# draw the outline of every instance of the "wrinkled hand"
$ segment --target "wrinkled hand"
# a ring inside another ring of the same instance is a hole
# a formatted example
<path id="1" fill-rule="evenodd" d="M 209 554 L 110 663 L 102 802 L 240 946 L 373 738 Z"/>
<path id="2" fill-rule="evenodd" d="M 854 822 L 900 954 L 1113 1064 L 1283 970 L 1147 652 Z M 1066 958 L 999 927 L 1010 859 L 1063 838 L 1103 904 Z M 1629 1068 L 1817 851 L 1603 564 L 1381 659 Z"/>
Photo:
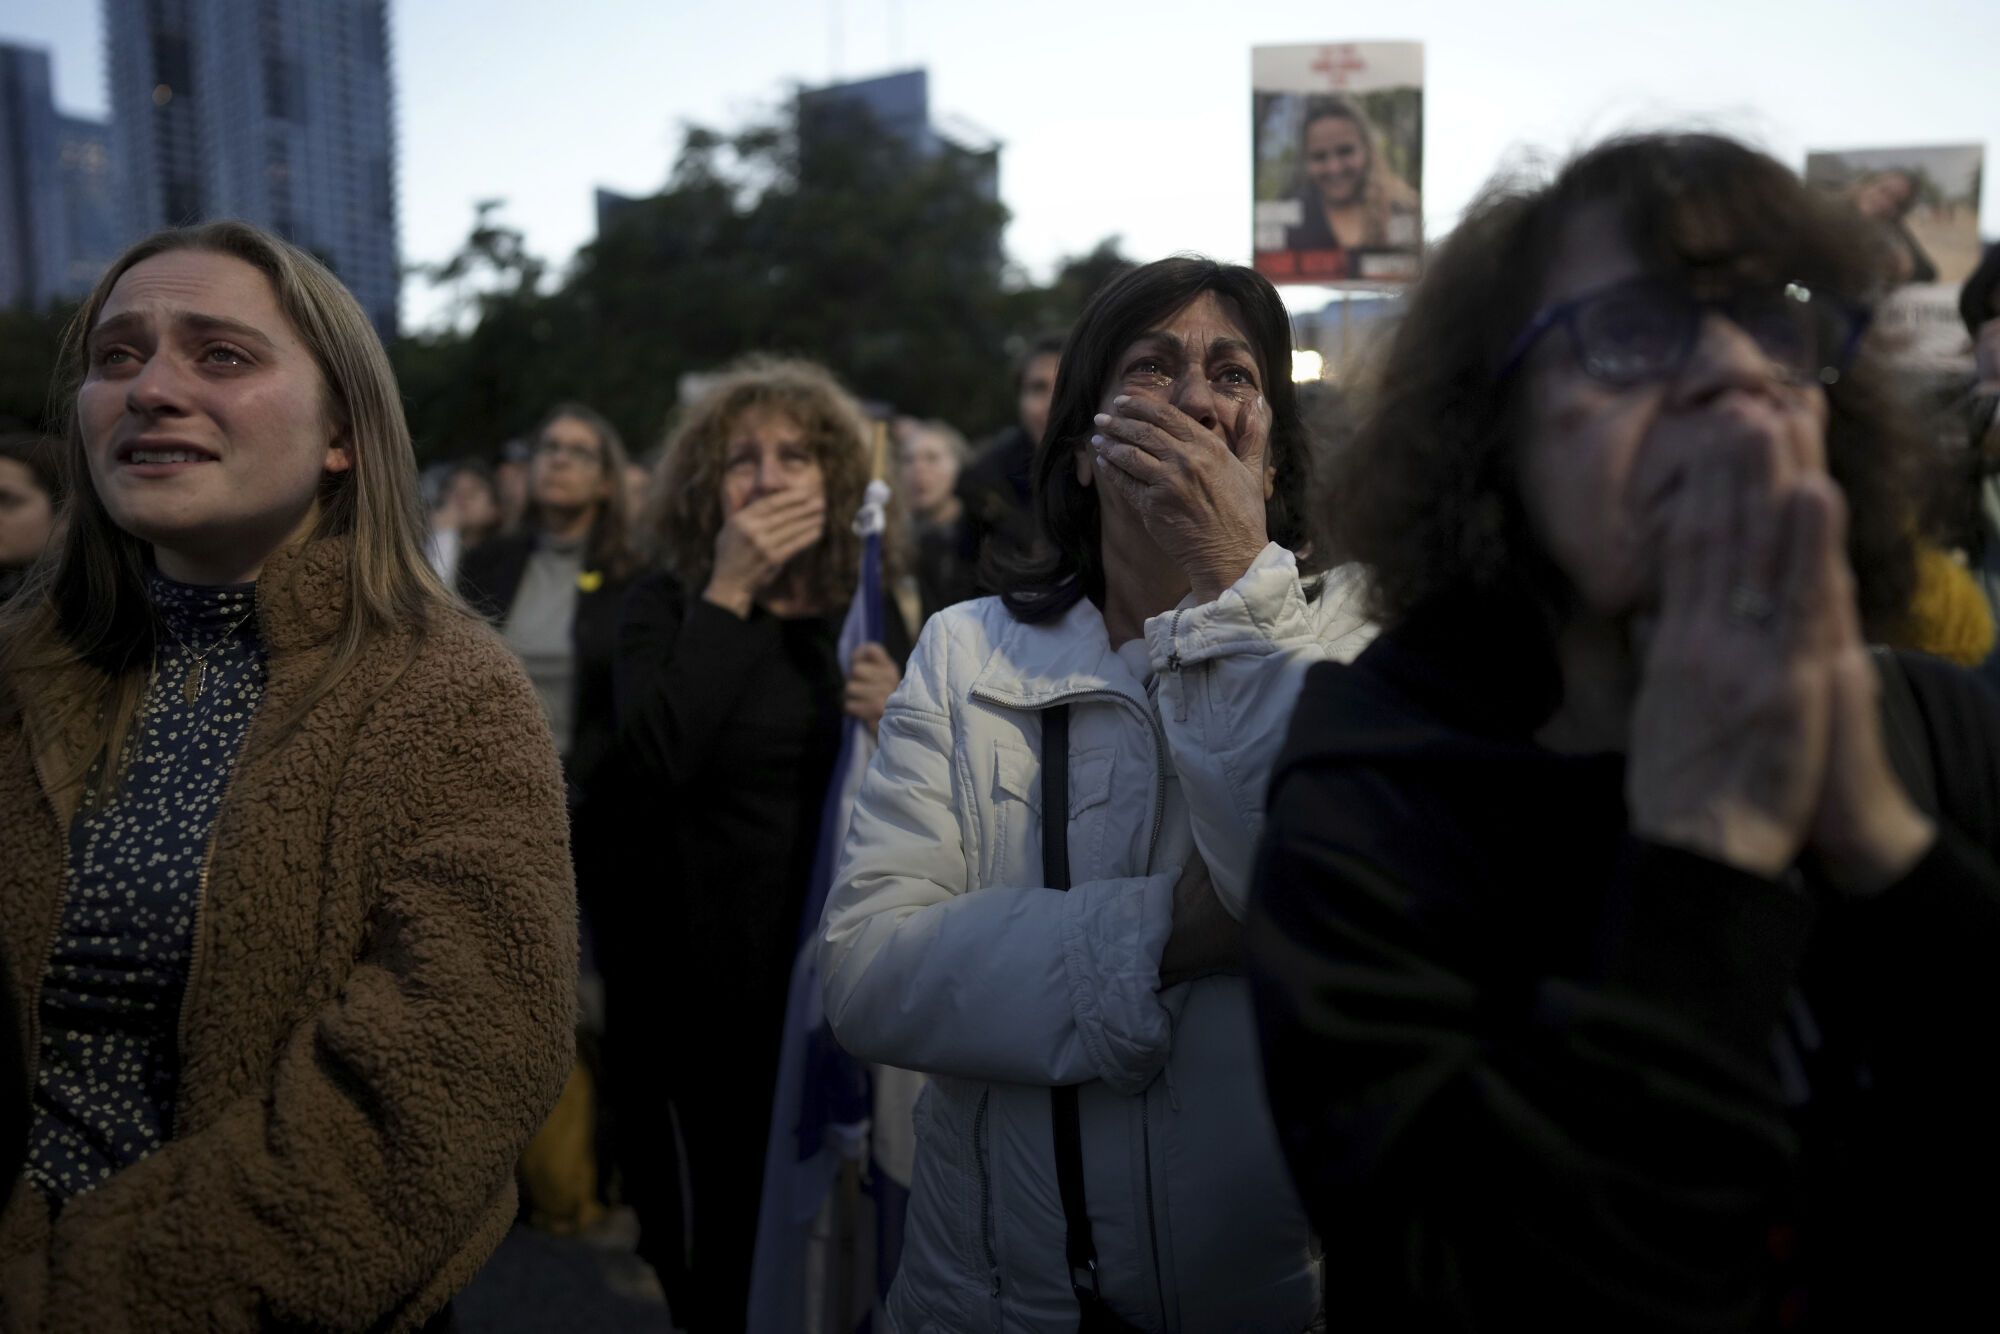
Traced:
<path id="1" fill-rule="evenodd" d="M 1823 662 L 1832 631 L 1825 548 L 1840 526 L 1840 497 L 1825 478 L 1799 478 L 1781 499 L 1772 494 L 1764 450 L 1748 447 L 1711 453 L 1689 464 L 1666 525 L 1660 616 L 1649 643 L 1635 713 L 1627 784 L 1633 827 L 1642 836 L 1687 848 L 1757 874 L 1776 877 L 1801 850 L 1824 781 L 1829 735 L 1830 684 Z"/>
<path id="2" fill-rule="evenodd" d="M 890 696 L 901 681 L 901 673 L 894 661 L 880 644 L 866 643 L 858 647 L 853 656 L 844 691 L 843 706 L 846 713 L 864 722 L 872 735 L 876 733 Z"/>
<path id="3" fill-rule="evenodd" d="M 1627 793 L 1635 832 L 1773 878 L 1810 846 L 1834 885 L 1854 893 L 1878 889 L 1901 875 L 1928 846 L 1934 830 L 1915 812 L 1888 762 L 1876 703 L 1877 681 L 1859 627 L 1845 551 L 1845 507 L 1836 485 L 1817 471 L 1796 474 L 1774 488 L 1774 450 L 1755 445 L 1713 452 L 1691 464 L 1667 521 L 1660 616 L 1649 643 L 1634 718 Z"/>
<path id="4" fill-rule="evenodd" d="M 1161 958 L 1160 975 L 1162 989 L 1218 973 L 1242 971 L 1244 953 L 1242 927 L 1223 906 L 1216 893 L 1204 858 L 1195 850 L 1184 867 L 1173 890 L 1172 927 Z"/>
<path id="5" fill-rule="evenodd" d="M 1209 430 L 1172 404 L 1138 395 L 1116 397 L 1109 413 L 1098 414 L 1092 445 L 1095 478 L 1134 510 L 1153 541 L 1185 571 L 1198 602 L 1211 602 L 1242 576 L 1267 543 L 1265 509 L 1268 487 L 1266 463 L 1271 419 L 1269 403 L 1260 394 L 1241 404 L 1224 403 L 1235 420 L 1223 423 L 1223 436 Z"/>
<path id="6" fill-rule="evenodd" d="M 756 598 L 774 582 L 788 562 L 817 543 L 824 534 L 825 510 L 824 496 L 817 491 L 786 490 L 755 499 L 727 519 L 716 537 L 714 566 L 703 598 L 741 617 L 747 617 Z"/>
<path id="7" fill-rule="evenodd" d="M 1807 835 L 1807 846 L 1827 880 L 1838 890 L 1853 895 L 1873 894 L 1901 879 L 1934 844 L 1937 826 L 1911 800 L 1888 756 L 1879 701 L 1881 685 L 1876 666 L 1862 639 L 1853 593 L 1853 578 L 1840 549 L 1843 539 L 1836 532 L 1831 561 L 1837 592 L 1834 602 L 1836 639 L 1828 668 L 1831 691 L 1829 748 L 1825 782 Z"/>

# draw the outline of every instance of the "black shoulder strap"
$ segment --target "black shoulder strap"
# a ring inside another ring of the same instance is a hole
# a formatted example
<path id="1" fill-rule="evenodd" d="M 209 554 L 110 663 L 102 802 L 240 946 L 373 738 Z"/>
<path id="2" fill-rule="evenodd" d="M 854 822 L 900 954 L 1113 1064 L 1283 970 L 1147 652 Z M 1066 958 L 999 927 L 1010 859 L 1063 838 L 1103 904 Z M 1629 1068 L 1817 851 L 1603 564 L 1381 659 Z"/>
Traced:
<path id="1" fill-rule="evenodd" d="M 1067 891 L 1070 887 L 1067 853 L 1068 767 L 1068 705 L 1058 704 L 1042 711 L 1041 771 L 1042 821 L 1042 851 L 1045 883 L 1052 888 Z"/>
<path id="2" fill-rule="evenodd" d="M 1056 1173 L 1066 1221 L 1065 1251 L 1072 1289 L 1080 1300 L 1097 1297 L 1097 1261 L 1086 1201 L 1081 1150 L 1078 1085 L 1061 1085 L 1050 1089 Z M 1068 794 L 1068 706 L 1058 704 L 1042 711 L 1041 799 L 1044 879 L 1049 887 L 1066 892 L 1071 886 L 1067 850 Z"/>

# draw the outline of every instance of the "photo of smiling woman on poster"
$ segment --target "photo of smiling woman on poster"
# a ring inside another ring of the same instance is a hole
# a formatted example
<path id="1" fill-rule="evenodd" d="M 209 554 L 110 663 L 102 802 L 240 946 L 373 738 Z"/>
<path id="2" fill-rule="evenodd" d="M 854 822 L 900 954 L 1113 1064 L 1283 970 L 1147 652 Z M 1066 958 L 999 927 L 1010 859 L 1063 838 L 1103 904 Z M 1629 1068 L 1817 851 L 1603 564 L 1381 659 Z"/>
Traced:
<path id="1" fill-rule="evenodd" d="M 1351 43 L 1313 46 L 1257 47 L 1253 52 L 1253 227 L 1256 270 L 1272 281 L 1381 289 L 1399 287 L 1416 277 L 1422 247 L 1423 57 L 1420 43 Z"/>
<path id="2" fill-rule="evenodd" d="M 1302 142 L 1301 222 L 1286 231 L 1286 248 L 1293 251 L 1353 251 L 1363 249 L 1411 249 L 1417 243 L 1419 211 L 1417 191 L 1399 177 L 1378 151 L 1376 131 L 1355 101 L 1342 97 L 1319 97 L 1306 104 Z"/>

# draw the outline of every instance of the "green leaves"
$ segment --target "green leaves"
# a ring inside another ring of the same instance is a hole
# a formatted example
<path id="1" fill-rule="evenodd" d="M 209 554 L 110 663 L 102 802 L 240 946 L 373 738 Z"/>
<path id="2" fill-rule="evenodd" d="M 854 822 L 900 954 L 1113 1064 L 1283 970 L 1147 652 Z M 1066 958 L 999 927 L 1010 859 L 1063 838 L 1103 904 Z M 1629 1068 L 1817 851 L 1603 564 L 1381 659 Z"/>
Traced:
<path id="1" fill-rule="evenodd" d="M 506 439 L 527 431 L 554 400 L 577 397 L 605 410 L 641 454 L 657 443 L 678 400 L 680 379 L 754 351 L 796 353 L 826 362 L 860 395 L 913 415 L 945 418 L 976 437 L 1014 419 L 1011 362 L 1025 336 L 1070 322 L 1098 282 L 1124 265 L 1113 239 L 1068 265 L 1047 289 L 1028 284 L 1006 262 L 1002 241 L 1008 214 L 994 194 L 992 157 L 947 145 L 924 155 L 861 116 L 813 120 L 805 143 L 790 119 L 751 124 L 730 132 L 689 124 L 664 190 L 620 209 L 557 285 L 501 216 L 501 201 L 483 201 L 461 252 L 425 275 L 457 292 L 455 328 L 402 338 L 392 350 L 420 454 L 427 459 L 493 451 Z"/>

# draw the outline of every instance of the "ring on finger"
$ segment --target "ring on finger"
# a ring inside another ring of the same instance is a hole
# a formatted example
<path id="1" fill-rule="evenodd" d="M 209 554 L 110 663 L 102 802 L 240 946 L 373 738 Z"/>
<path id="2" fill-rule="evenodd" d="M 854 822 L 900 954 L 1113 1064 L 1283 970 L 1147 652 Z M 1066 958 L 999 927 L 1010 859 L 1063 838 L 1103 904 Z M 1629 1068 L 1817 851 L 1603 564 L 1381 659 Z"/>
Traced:
<path id="1" fill-rule="evenodd" d="M 1771 595 L 1747 581 L 1735 583 L 1728 596 L 1727 609 L 1729 617 L 1733 622 L 1758 629 L 1767 628 L 1776 617 L 1776 604 Z"/>

